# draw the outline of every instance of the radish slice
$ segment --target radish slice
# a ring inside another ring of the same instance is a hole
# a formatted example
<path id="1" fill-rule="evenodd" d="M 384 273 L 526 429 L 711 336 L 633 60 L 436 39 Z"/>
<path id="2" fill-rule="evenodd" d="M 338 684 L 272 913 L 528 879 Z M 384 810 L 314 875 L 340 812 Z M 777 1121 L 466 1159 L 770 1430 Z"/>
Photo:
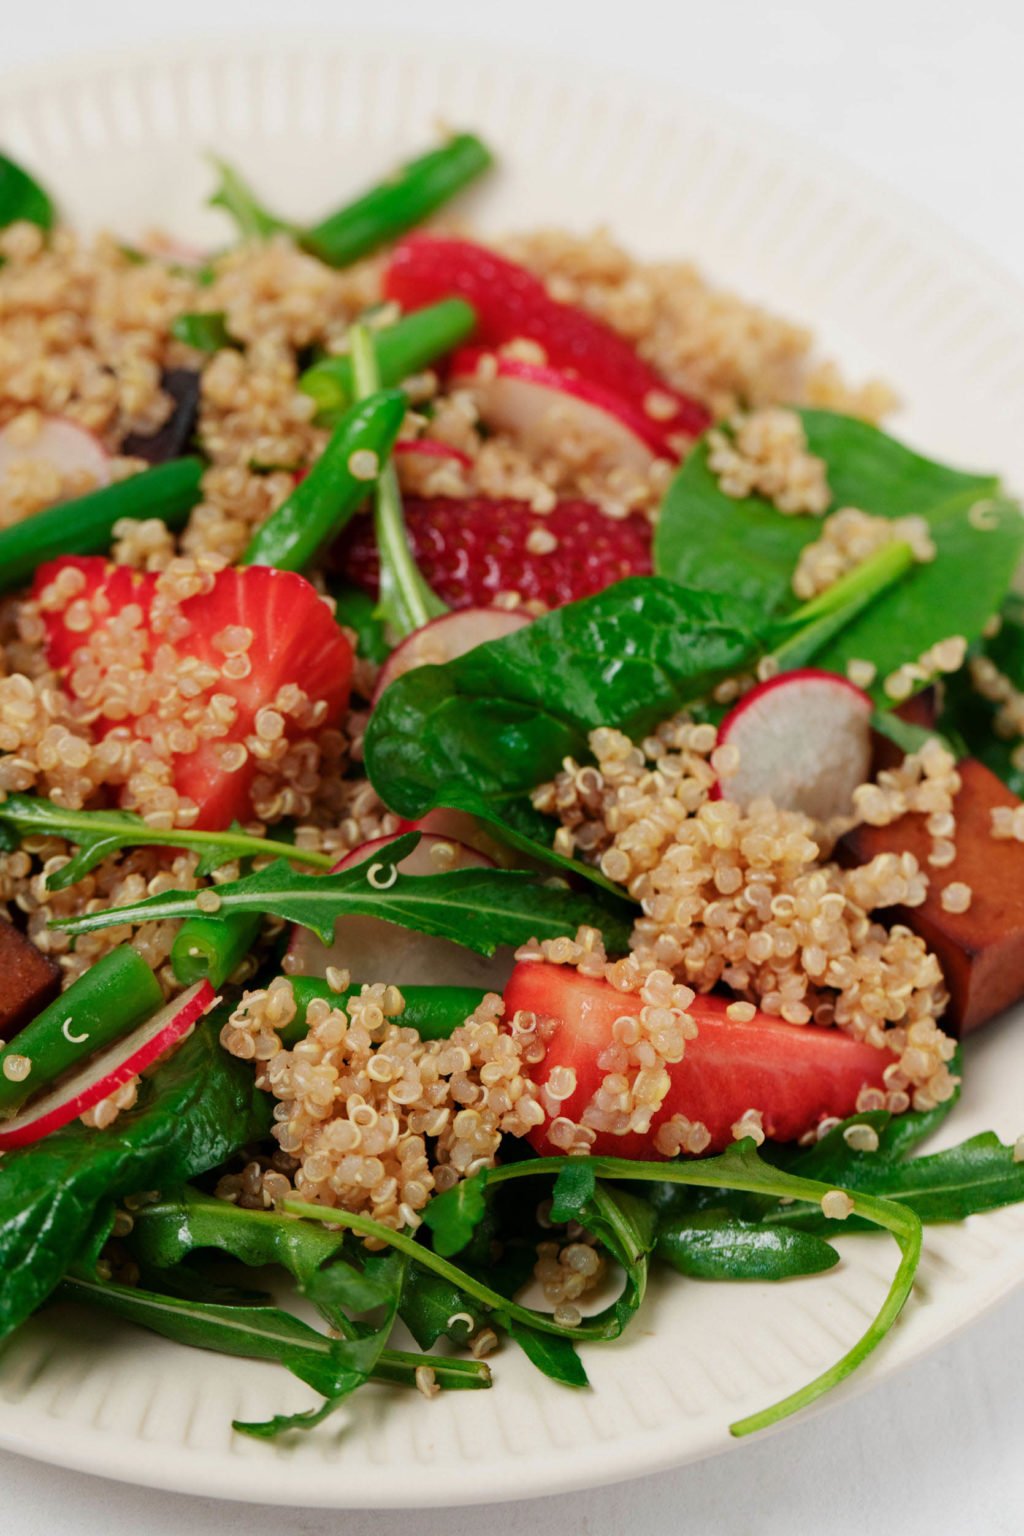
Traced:
<path id="1" fill-rule="evenodd" d="M 167 1004 L 131 1033 L 91 1059 L 79 1071 L 25 1106 L 15 1117 L 0 1123 L 0 1150 L 29 1145 L 60 1129 L 103 1100 L 155 1062 L 187 1033 L 217 1000 L 210 981 L 203 980 Z"/>
<path id="2" fill-rule="evenodd" d="M 326 946 L 308 929 L 295 926 L 289 948 L 287 970 L 292 974 L 324 977 L 329 966 L 348 971 L 353 984 L 384 982 L 398 986 L 426 984 L 475 986 L 501 992 L 514 966 L 510 951 L 486 958 L 448 940 L 409 930 L 375 917 L 356 915 L 338 918 L 333 944 Z M 447 838 L 426 834 L 398 867 L 402 874 L 427 875 L 453 869 L 491 866 L 493 861 L 477 850 Z M 351 868 L 378 853 L 384 855 L 395 837 L 384 837 L 362 844 L 334 866 L 339 870 Z"/>
<path id="3" fill-rule="evenodd" d="M 15 484 L 24 475 L 29 475 L 36 468 L 54 473 L 54 502 L 109 484 L 111 478 L 110 457 L 98 439 L 88 430 L 65 418 L 27 413 L 8 423 L 0 432 L 0 491 Z"/>
<path id="4" fill-rule="evenodd" d="M 757 798 L 768 797 L 780 808 L 800 812 L 822 822 L 849 811 L 853 792 L 869 776 L 872 750 L 870 719 L 873 706 L 868 696 L 842 676 L 817 669 L 802 669 L 783 674 L 752 688 L 728 714 L 719 728 L 719 745 L 734 745 L 739 751 L 739 770 L 721 780 L 719 795 L 745 806 Z"/>
<path id="5" fill-rule="evenodd" d="M 420 666 L 446 663 L 474 649 L 487 641 L 501 638 L 527 625 L 530 621 L 529 617 L 519 611 L 486 607 L 475 607 L 442 615 L 416 630 L 397 646 L 383 666 L 378 676 L 372 702 L 376 704 L 385 688 L 398 677 Z"/>
<path id="6" fill-rule="evenodd" d="M 515 435 L 528 450 L 539 455 L 560 448 L 569 432 L 592 444 L 595 452 L 626 469 L 646 475 L 655 458 L 669 454 L 660 425 L 629 400 L 568 370 L 529 362 L 502 354 L 463 349 L 453 357 L 450 381 L 471 393 L 484 423 Z"/>
<path id="7" fill-rule="evenodd" d="M 480 854 L 487 862 L 501 867 L 516 868 L 532 867 L 524 856 L 520 856 L 489 833 L 485 824 L 469 812 L 442 806 L 433 809 L 416 821 L 403 821 L 399 828 L 399 834 L 411 831 L 418 831 L 441 838 L 446 841 L 459 843 Z"/>
<path id="8" fill-rule="evenodd" d="M 468 455 L 451 445 L 436 439 L 425 438 L 400 439 L 395 443 L 393 451 L 398 455 L 409 456 L 420 456 L 433 459 L 450 461 L 468 469 L 472 467 L 472 461 Z"/>

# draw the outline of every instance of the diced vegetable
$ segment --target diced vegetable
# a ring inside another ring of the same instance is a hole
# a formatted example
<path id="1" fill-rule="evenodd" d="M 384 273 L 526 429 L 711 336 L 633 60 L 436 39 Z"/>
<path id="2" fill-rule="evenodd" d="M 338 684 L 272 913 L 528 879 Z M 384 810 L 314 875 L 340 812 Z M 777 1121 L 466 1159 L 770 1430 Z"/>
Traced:
<path id="1" fill-rule="evenodd" d="M 272 566 L 279 570 L 300 571 L 310 562 L 322 545 L 339 533 L 378 481 L 403 422 L 407 406 L 402 392 L 375 390 L 351 407 L 336 427 L 323 453 L 280 508 L 256 531 L 242 558 L 242 564 Z"/>
<path id="2" fill-rule="evenodd" d="M 24 584 L 41 564 L 60 555 L 95 555 L 109 549 L 114 525 L 122 518 L 161 518 L 170 528 L 180 528 L 200 498 L 200 483 L 204 466 L 199 458 L 187 457 L 167 463 L 39 513 L 0 531 L 0 591 L 7 591 Z"/>
<path id="3" fill-rule="evenodd" d="M 155 976 L 136 950 L 126 944 L 100 957 L 84 974 L 30 1023 L 0 1053 L 0 1114 L 8 1114 L 63 1074 L 130 1031 L 161 1005 L 163 995 Z"/>
<path id="4" fill-rule="evenodd" d="M 472 333 L 476 318 L 472 307 L 458 298 L 430 305 L 403 317 L 392 325 L 373 329 L 373 340 L 382 386 L 386 388 L 401 384 L 405 379 L 424 370 L 466 340 Z M 316 362 L 301 375 L 298 386 L 316 401 L 320 418 L 328 418 L 349 408 L 357 397 L 351 354 L 345 353 Z"/>
<path id="5" fill-rule="evenodd" d="M 208 982 L 201 982 L 159 1010 L 126 1039 L 120 1039 L 92 1059 L 74 1076 L 32 1101 L 13 1118 L 0 1122 L 0 1149 L 23 1147 L 50 1135 L 110 1096 L 131 1079 L 153 1064 L 186 1035 L 215 1002 L 215 994 Z"/>
<path id="6" fill-rule="evenodd" d="M 55 961 L 45 954 L 24 934 L 5 918 L 0 918 L 0 975 L 4 979 L 0 994 L 0 1039 L 11 1036 L 48 1003 L 59 990 L 61 973 Z"/>

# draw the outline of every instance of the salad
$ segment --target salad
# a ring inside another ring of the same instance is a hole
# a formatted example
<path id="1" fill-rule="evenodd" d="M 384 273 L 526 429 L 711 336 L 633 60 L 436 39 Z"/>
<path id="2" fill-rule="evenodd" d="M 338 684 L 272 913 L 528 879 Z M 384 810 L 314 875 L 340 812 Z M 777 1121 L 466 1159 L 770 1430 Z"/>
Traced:
<path id="1" fill-rule="evenodd" d="M 367 1382 L 437 1393 L 490 1388 L 511 1348 L 565 1389 L 586 1389 L 588 1350 L 629 1330 L 655 1267 L 693 1281 L 811 1281 L 840 1262 L 837 1234 L 884 1229 L 898 1250 L 891 1288 L 865 1335 L 821 1377 L 732 1426 L 742 1436 L 802 1409 L 855 1370 L 910 1303 L 923 1229 L 1024 1199 L 1024 1147 L 984 1133 L 941 1152 L 920 1149 L 954 1107 L 971 1055 L 958 1042 L 1024 996 L 1024 605 L 1013 584 L 1024 547 L 1024 518 L 997 478 L 926 459 L 878 425 L 896 402 L 882 384 L 848 387 L 803 331 L 709 286 L 690 266 L 637 263 L 607 237 L 542 232 L 493 241 L 430 220 L 493 163 L 479 137 L 459 132 L 313 226 L 283 221 L 223 162 L 214 199 L 234 229 L 212 253 L 154 234 L 132 243 L 73 234 L 30 172 L 0 155 L 0 1174 L 0 1338 L 56 1299 L 101 1309 L 188 1346 L 279 1362 L 318 1395 L 309 1410 L 234 1427 L 263 1439 L 317 1427 Z M 272 1264 L 323 1321 L 314 1327 L 250 1272 Z"/>

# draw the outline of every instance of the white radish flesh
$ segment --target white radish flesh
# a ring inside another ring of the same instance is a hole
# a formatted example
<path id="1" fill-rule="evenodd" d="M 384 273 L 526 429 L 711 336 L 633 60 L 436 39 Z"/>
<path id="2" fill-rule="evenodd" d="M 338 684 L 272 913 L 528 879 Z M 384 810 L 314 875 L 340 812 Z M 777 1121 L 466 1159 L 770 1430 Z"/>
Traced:
<path id="1" fill-rule="evenodd" d="M 842 676 L 814 669 L 804 669 L 780 675 L 750 690 L 725 718 L 719 730 L 719 746 L 735 746 L 739 760 L 738 770 L 721 776 L 720 795 L 745 807 L 757 798 L 768 798 L 779 808 L 803 813 L 823 823 L 850 810 L 854 790 L 868 778 L 871 763 L 870 698 Z"/>
<path id="2" fill-rule="evenodd" d="M 289 948 L 287 970 L 292 974 L 324 977 L 329 966 L 349 973 L 352 984 L 383 982 L 396 985 L 455 985 L 479 987 L 501 992 L 514 965 L 510 953 L 484 957 L 451 941 L 407 929 L 372 916 L 352 915 L 338 918 L 333 943 L 327 947 L 309 930 L 296 926 Z M 413 851 L 397 867 L 402 874 L 429 875 L 449 870 L 492 866 L 492 860 L 473 848 L 436 835 L 424 834 Z M 380 855 L 382 864 L 387 862 L 387 849 L 395 839 L 388 836 L 365 843 L 341 860 L 336 869 L 347 869 Z"/>
<path id="3" fill-rule="evenodd" d="M 110 458 L 100 441 L 88 430 L 65 418 L 27 413 L 8 423 L 0 432 L 0 492 L 13 490 L 18 483 L 46 475 L 45 495 L 51 491 L 53 503 L 109 484 L 111 477 Z"/>
<path id="4" fill-rule="evenodd" d="M 126 1036 L 92 1058 L 76 1073 L 25 1106 L 15 1117 L 0 1123 L 0 1150 L 30 1145 L 66 1125 L 108 1097 L 155 1062 L 182 1038 L 217 1000 L 210 982 L 203 980 L 173 1000 Z"/>
<path id="5" fill-rule="evenodd" d="M 490 427 L 509 432 L 530 452 L 538 456 L 563 448 L 567 435 L 585 445 L 593 457 L 645 476 L 657 456 L 658 426 L 629 401 L 568 371 L 511 357 L 470 352 L 455 355 L 451 381 L 471 394 L 482 420 Z"/>
<path id="6" fill-rule="evenodd" d="M 476 607 L 442 615 L 416 630 L 397 646 L 383 666 L 377 680 L 373 700 L 375 705 L 387 686 L 405 673 L 423 665 L 441 665 L 467 653 L 487 641 L 502 638 L 529 624 L 529 617 L 517 611 L 490 607 Z"/>

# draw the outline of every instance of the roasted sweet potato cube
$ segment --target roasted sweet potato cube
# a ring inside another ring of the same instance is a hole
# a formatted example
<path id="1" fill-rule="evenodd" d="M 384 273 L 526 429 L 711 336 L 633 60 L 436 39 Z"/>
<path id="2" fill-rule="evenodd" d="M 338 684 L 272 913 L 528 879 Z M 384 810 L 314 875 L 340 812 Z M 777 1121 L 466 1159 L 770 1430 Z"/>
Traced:
<path id="1" fill-rule="evenodd" d="M 7 1038 L 24 1025 L 56 996 L 60 989 L 60 968 L 9 921 L 0 917 L 0 1038 Z"/>
<path id="2" fill-rule="evenodd" d="M 947 869 L 935 870 L 926 863 L 932 843 L 923 815 L 907 815 L 889 827 L 859 826 L 843 840 L 846 860 L 861 864 L 884 852 L 912 852 L 929 876 L 929 892 L 925 903 L 916 909 L 886 909 L 884 920 L 904 923 L 919 934 L 941 963 L 951 1000 L 942 1027 L 959 1036 L 970 1032 L 1024 996 L 1024 844 L 1013 840 L 995 840 L 991 830 L 991 811 L 998 806 L 1016 807 L 1021 801 L 979 761 L 967 758 L 957 766 L 963 782 L 954 804 L 956 859 Z M 970 908 L 962 914 L 946 913 L 940 899 L 942 890 L 951 882 L 964 882 L 973 892 Z"/>

